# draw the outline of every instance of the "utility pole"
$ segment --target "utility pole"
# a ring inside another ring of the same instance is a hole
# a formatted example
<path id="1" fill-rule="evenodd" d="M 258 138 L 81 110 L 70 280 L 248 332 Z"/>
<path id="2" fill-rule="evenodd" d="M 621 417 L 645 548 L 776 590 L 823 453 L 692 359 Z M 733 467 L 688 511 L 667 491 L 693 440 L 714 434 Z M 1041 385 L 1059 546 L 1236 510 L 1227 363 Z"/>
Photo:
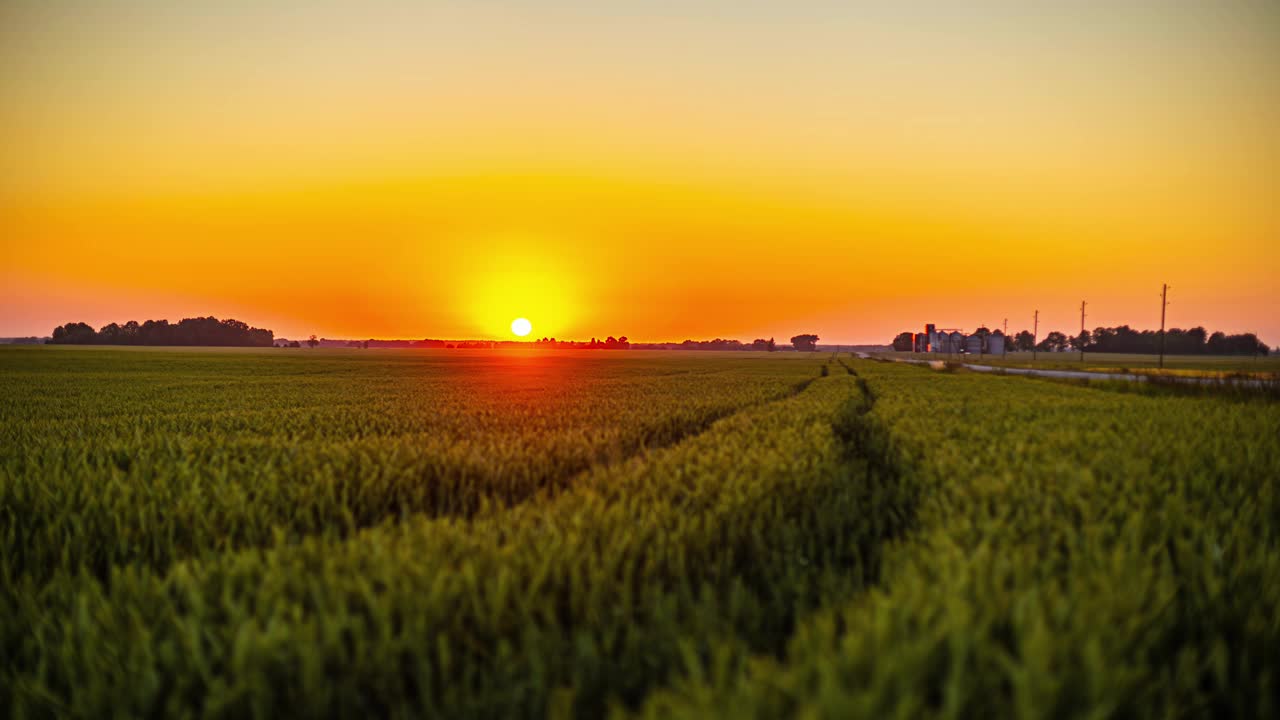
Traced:
<path id="1" fill-rule="evenodd" d="M 1167 283 L 1162 285 L 1162 301 L 1159 360 L 1159 368 L 1163 369 L 1165 350 L 1165 331 L 1167 303 L 1167 291 L 1169 287 Z"/>
<path id="2" fill-rule="evenodd" d="M 1003 322 L 1003 328 L 1004 342 L 1002 346 L 1002 358 L 1007 355 L 1007 348 L 1010 341 L 1008 334 L 1008 320 L 1006 317 Z"/>
<path id="3" fill-rule="evenodd" d="M 1080 347 L 1080 360 L 1082 364 L 1084 363 L 1085 347 L 1085 308 L 1087 303 L 1082 300 L 1081 307 L 1081 332 L 1078 340 Z"/>
<path id="4" fill-rule="evenodd" d="M 1038 308 L 1034 315 L 1033 340 L 1033 364 L 1037 357 L 1038 349 L 1037 351 L 1038 327 Z"/>

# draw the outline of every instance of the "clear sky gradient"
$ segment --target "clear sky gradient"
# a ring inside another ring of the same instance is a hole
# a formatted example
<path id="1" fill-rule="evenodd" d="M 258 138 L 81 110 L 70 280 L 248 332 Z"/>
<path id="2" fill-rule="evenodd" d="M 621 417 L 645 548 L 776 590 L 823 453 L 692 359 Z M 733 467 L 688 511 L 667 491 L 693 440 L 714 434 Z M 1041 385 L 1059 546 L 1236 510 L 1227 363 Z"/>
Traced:
<path id="1" fill-rule="evenodd" d="M 537 337 L 584 338 L 611 334 L 646 340 L 776 337 L 811 331 L 832 342 L 882 342 L 919 325 L 1028 327 L 1038 307 L 1043 331 L 1078 329 L 1079 300 L 1090 301 L 1088 325 L 1158 326 L 1160 283 L 1171 283 L 1170 325 L 1259 332 L 1271 345 L 1280 342 L 1280 8 L 1276 2 L 676 2 L 192 2 L 7 0 L 0 4 L 0 335 L 46 335 L 56 324 L 230 315 L 287 336 L 509 338 L 512 317 L 529 317 Z"/>

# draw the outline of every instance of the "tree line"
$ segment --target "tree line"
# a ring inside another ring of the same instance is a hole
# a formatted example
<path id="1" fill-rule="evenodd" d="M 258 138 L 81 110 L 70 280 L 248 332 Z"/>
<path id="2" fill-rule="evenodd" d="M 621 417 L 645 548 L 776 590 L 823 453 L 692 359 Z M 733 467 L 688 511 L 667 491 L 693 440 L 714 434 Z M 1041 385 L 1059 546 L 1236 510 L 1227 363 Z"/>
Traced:
<path id="1" fill-rule="evenodd" d="M 1165 353 L 1184 355 L 1208 354 L 1213 355 L 1269 355 L 1270 348 L 1253 333 L 1245 333 L 1228 335 L 1220 331 L 1209 334 L 1202 326 L 1184 330 L 1176 328 L 1164 332 Z M 1147 330 L 1137 331 L 1125 325 L 1113 328 L 1096 328 L 1092 334 L 1084 333 L 1070 341 L 1072 348 L 1096 352 L 1135 353 L 1149 353 L 1160 352 L 1160 331 Z"/>
<path id="2" fill-rule="evenodd" d="M 627 336 L 616 337 L 610 336 L 603 340 L 593 337 L 589 342 L 557 340 L 553 337 L 545 337 L 532 341 L 535 347 L 542 348 L 561 349 L 565 348 L 574 349 L 587 349 L 620 350 L 630 349 L 631 343 Z"/>
<path id="3" fill-rule="evenodd" d="M 1042 352 L 1083 351 L 1096 353 L 1159 354 L 1161 345 L 1161 330 L 1135 330 L 1126 325 L 1116 327 L 1099 327 L 1073 336 L 1057 331 L 1050 332 L 1038 342 L 1032 332 L 1023 330 L 1009 336 L 1006 341 L 1008 350 L 1029 352 L 1035 350 Z M 1253 333 L 1229 335 L 1219 331 L 1209 334 L 1203 326 L 1189 329 L 1174 328 L 1164 331 L 1164 352 L 1173 355 L 1269 355 L 1270 348 Z M 912 333 L 904 332 L 895 337 L 893 344 L 894 349 L 910 350 L 912 346 Z M 973 334 L 986 335 L 992 332 L 982 326 Z"/>
<path id="4" fill-rule="evenodd" d="M 716 339 L 700 341 L 689 339 L 679 343 L 635 343 L 631 346 L 637 349 L 679 350 L 738 351 L 757 351 L 774 352 L 785 348 L 780 348 L 773 338 L 766 339 L 758 338 L 748 343 L 733 339 L 714 338 Z M 815 351 L 819 337 L 814 334 L 801 334 L 791 338 L 791 346 L 798 351 Z"/>
<path id="5" fill-rule="evenodd" d="M 274 331 L 250 326 L 246 323 L 232 319 L 220 320 L 211 316 L 184 319 L 175 324 L 165 320 L 130 321 L 123 324 L 111 323 L 95 331 L 93 327 L 83 322 L 68 323 L 54 329 L 51 337 L 47 342 L 51 344 L 169 346 L 221 346 L 272 347 L 274 339 Z"/>
<path id="6" fill-rule="evenodd" d="M 212 346 L 271 347 L 277 344 L 272 330 L 253 327 L 239 320 L 210 317 L 184 318 L 175 324 L 165 320 L 129 321 L 123 324 L 111 323 L 97 330 L 84 322 L 72 322 L 56 327 L 47 343 L 76 345 Z M 774 339 L 757 338 L 751 342 L 718 338 L 704 341 L 686 340 L 681 343 L 632 343 L 626 336 L 616 337 L 610 336 L 604 339 L 592 338 L 590 342 L 558 340 L 554 338 L 544 338 L 531 342 L 536 347 L 586 349 L 632 349 L 737 350 L 773 352 L 780 349 Z M 421 347 L 484 348 L 528 345 L 526 341 L 462 341 L 450 343 L 440 340 L 425 339 L 421 341 L 393 340 L 338 340 L 318 339 L 313 335 L 303 342 L 280 340 L 278 347 L 290 347 L 332 345 L 367 349 L 373 347 Z M 815 351 L 819 337 L 815 334 L 799 334 L 790 339 L 791 347 L 798 351 Z"/>
<path id="7" fill-rule="evenodd" d="M 697 340 L 687 339 L 679 343 L 672 342 L 642 343 L 633 345 L 639 349 L 714 351 L 731 351 L 752 350 L 771 351 L 776 348 L 772 340 L 757 339 L 751 343 L 747 343 L 734 339 L 715 338 L 711 340 Z"/>

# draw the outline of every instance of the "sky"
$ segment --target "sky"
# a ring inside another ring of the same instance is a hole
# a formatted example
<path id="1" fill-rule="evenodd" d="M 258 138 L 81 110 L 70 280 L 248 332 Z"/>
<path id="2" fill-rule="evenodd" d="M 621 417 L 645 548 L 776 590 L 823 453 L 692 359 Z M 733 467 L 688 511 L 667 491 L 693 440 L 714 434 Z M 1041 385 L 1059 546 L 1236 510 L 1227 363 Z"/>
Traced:
<path id="1" fill-rule="evenodd" d="M 1170 284 L 1169 325 L 1257 333 L 1274 346 L 1280 339 L 1280 6 L 1269 0 L 1202 2 L 735 2 L 301 1 L 0 0 L 0 336 L 48 335 L 55 325 L 215 315 L 274 329 L 278 336 L 509 339 L 511 319 L 527 316 L 536 336 L 581 339 L 624 334 L 635 340 L 778 337 L 813 331 L 826 343 L 887 343 L 897 332 L 924 326 L 1029 328 L 1038 309 L 1041 332 L 1078 330 L 1080 301 L 1089 301 L 1086 325 L 1159 326 L 1161 284 Z"/>

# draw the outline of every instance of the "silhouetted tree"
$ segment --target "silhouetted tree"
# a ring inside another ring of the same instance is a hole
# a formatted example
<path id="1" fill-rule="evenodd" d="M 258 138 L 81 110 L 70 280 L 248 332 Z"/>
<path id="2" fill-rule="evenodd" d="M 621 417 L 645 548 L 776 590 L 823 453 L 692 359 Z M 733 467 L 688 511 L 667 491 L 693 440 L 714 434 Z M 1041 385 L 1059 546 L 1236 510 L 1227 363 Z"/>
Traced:
<path id="1" fill-rule="evenodd" d="M 318 339 L 316 335 L 312 334 L 307 341 L 309 348 L 313 349 L 320 344 Z"/>
<path id="2" fill-rule="evenodd" d="M 50 342 L 54 344 L 94 344 L 97 340 L 97 334 L 92 327 L 85 323 L 75 322 L 54 328 Z"/>
<path id="3" fill-rule="evenodd" d="M 914 335 L 910 332 L 901 332 L 892 340 L 892 348 L 896 351 L 912 351 L 914 342 Z"/>
<path id="4" fill-rule="evenodd" d="M 129 320 L 122 328 L 122 334 L 126 343 L 132 345 L 140 343 L 141 337 L 141 327 L 137 321 Z"/>
<path id="5" fill-rule="evenodd" d="M 1065 350 L 1068 346 L 1068 338 L 1062 332 L 1052 331 L 1038 344 L 1037 349 L 1043 352 L 1059 352 Z"/>
<path id="6" fill-rule="evenodd" d="M 816 334 L 802 334 L 791 337 L 791 342 L 797 351 L 816 351 L 816 344 L 819 338 Z"/>
<path id="7" fill-rule="evenodd" d="M 167 320 L 146 320 L 141 327 L 139 336 L 140 340 L 139 344 L 148 345 L 169 345 L 174 344 L 172 340 L 173 328 Z"/>

